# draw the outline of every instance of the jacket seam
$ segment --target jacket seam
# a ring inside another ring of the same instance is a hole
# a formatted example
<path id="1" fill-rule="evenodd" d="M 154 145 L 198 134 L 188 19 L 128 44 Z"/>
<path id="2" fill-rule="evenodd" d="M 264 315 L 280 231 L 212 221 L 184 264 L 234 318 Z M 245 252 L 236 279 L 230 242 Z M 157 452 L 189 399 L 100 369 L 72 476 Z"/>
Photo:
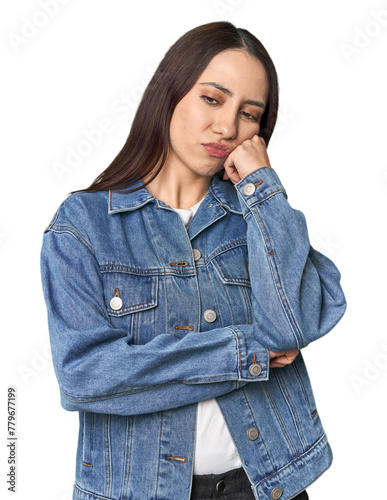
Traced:
<path id="1" fill-rule="evenodd" d="M 130 458 L 128 462 L 128 454 L 131 455 L 132 443 L 132 430 L 133 426 L 129 424 L 129 420 L 133 418 L 127 415 L 126 420 L 127 418 L 126 430 L 125 443 L 124 466 L 123 474 L 122 487 L 120 498 L 120 500 L 124 500 L 124 491 L 127 497 L 128 486 L 129 482 L 130 468 L 131 463 Z M 130 435 L 130 444 L 128 443 L 129 433 Z"/>
<path id="2" fill-rule="evenodd" d="M 158 491 L 159 475 L 160 470 L 161 454 L 161 448 L 162 434 L 164 422 L 164 412 L 161 412 L 160 425 L 159 439 L 159 443 L 158 460 L 156 477 L 155 494 L 155 500 L 157 500 Z"/>
<path id="3" fill-rule="evenodd" d="M 283 435 L 287 442 L 289 447 L 289 449 L 293 455 L 293 457 L 297 457 L 297 452 L 293 443 L 293 442 L 290 437 L 286 427 L 283 421 L 276 405 L 273 397 L 268 387 L 265 384 L 264 389 L 265 391 L 269 402 L 273 411 L 274 415 L 277 420 L 279 425 L 280 425 Z"/>
<path id="4" fill-rule="evenodd" d="M 256 428 L 258 429 L 260 437 L 267 454 L 271 465 L 274 471 L 275 468 L 272 459 L 264 440 L 262 434 L 259 430 L 260 428 L 257 423 L 254 413 L 249 402 L 249 401 L 248 397 L 244 388 L 242 388 L 242 392 L 245 399 L 247 405 L 250 411 L 252 419 L 254 422 Z"/>
<path id="5" fill-rule="evenodd" d="M 242 369 L 241 352 L 240 339 L 237 331 L 234 329 L 230 327 L 226 327 L 233 332 L 236 337 L 237 343 L 238 360 L 239 360 L 238 367 L 238 371 L 239 371 L 238 375 L 238 379 L 239 381 L 242 377 Z"/>
<path id="6" fill-rule="evenodd" d="M 216 258 L 211 260 L 215 260 L 215 265 L 213 262 L 212 264 L 219 275 L 221 279 L 222 283 L 222 285 L 227 284 L 232 284 L 251 287 L 251 283 L 249 279 L 247 278 L 239 278 L 226 276 L 223 268 L 221 263 L 220 263 Z"/>
<path id="7" fill-rule="evenodd" d="M 234 241 L 223 246 L 217 249 L 211 254 L 207 257 L 206 264 L 207 265 L 215 258 L 219 256 L 221 254 L 229 250 L 242 246 L 247 246 L 247 238 L 241 238 L 243 239 L 234 240 Z"/>
<path id="8" fill-rule="evenodd" d="M 309 400 L 308 396 L 306 392 L 306 389 L 303 383 L 297 367 L 293 364 L 295 363 L 291 363 L 293 369 L 295 373 L 302 390 L 303 393 L 308 407 L 311 414 L 313 412 L 312 407 Z"/>
<path id="9" fill-rule="evenodd" d="M 217 310 L 218 316 L 220 323 L 221 327 L 223 327 L 223 322 L 218 302 L 213 284 L 211 278 L 211 277 L 209 272 L 207 268 L 206 272 L 208 279 L 210 283 L 213 295 Z"/>
<path id="10" fill-rule="evenodd" d="M 69 401 L 89 403 L 90 402 L 106 400 L 113 399 L 130 395 L 145 391 L 148 388 L 144 386 L 143 388 L 138 388 L 138 390 L 134 390 L 124 391 L 119 393 L 109 394 L 98 396 L 76 396 L 66 392 L 62 386 L 60 390 Z M 171 382 L 168 384 L 172 385 L 177 382 Z M 181 381 L 176 381 L 179 382 Z"/>
<path id="11" fill-rule="evenodd" d="M 124 391 L 119 393 L 109 394 L 98 396 L 76 396 L 66 392 L 61 386 L 60 390 L 69 401 L 81 403 L 92 403 L 92 402 L 108 400 L 132 395 L 150 390 L 156 386 L 145 386 L 136 390 Z M 207 377 L 202 377 L 192 378 L 185 380 L 177 380 L 169 382 L 165 384 L 172 385 L 179 383 L 189 384 L 192 383 L 197 383 L 198 380 L 202 383 L 221 382 L 225 382 L 238 380 L 238 374 L 232 373 L 225 373 L 221 375 L 215 375 Z"/>
<path id="12" fill-rule="evenodd" d="M 218 202 L 223 209 L 224 210 L 225 210 L 224 207 L 226 207 L 229 211 L 238 215 L 242 215 L 243 214 L 241 208 L 239 211 L 237 208 L 233 208 L 227 201 L 227 200 L 222 201 L 222 199 L 217 196 L 212 186 L 210 186 L 211 192 L 214 197 Z"/>
<path id="13" fill-rule="evenodd" d="M 247 315 L 248 321 L 247 319 L 248 324 L 252 324 L 253 323 L 252 312 L 252 306 L 248 295 L 246 291 L 246 287 L 242 285 L 241 290 L 246 309 Z"/>
<path id="14" fill-rule="evenodd" d="M 293 418 L 294 426 L 299 436 L 300 441 L 304 451 L 306 450 L 306 444 L 307 442 L 305 438 L 304 434 L 302 430 L 302 426 L 300 421 L 299 416 L 290 395 L 283 376 L 282 373 L 277 370 L 275 372 L 275 376 L 277 379 L 278 384 L 283 395 L 284 400 L 288 405 Z"/>
<path id="15" fill-rule="evenodd" d="M 50 229 L 50 231 L 61 234 L 62 233 L 67 233 L 71 235 L 81 242 L 95 255 L 95 252 L 93 248 L 81 234 L 74 228 L 70 226 L 62 225 L 52 225 Z"/>
<path id="16" fill-rule="evenodd" d="M 225 374 L 217 376 L 203 377 L 191 378 L 187 380 L 180 380 L 177 382 L 190 385 L 192 383 L 203 383 L 220 382 L 237 381 L 241 378 L 237 375 L 239 374 L 232 373 L 228 374 Z"/>
<path id="17" fill-rule="evenodd" d="M 254 486 L 259 486 L 266 481 L 274 477 L 292 465 L 306 456 L 310 453 L 326 438 L 326 434 L 324 432 L 320 437 L 310 448 L 300 455 L 299 455 L 289 463 L 282 467 L 273 474 L 269 476 L 262 480 Z"/>
<path id="18" fill-rule="evenodd" d="M 232 318 L 232 324 L 235 324 L 235 320 L 234 315 L 232 308 L 232 306 L 229 295 L 227 291 L 227 288 L 224 282 L 222 280 L 221 285 L 221 286 L 223 290 L 225 295 L 226 295 L 229 308 L 228 308 L 231 314 Z"/>
<path id="19" fill-rule="evenodd" d="M 112 500 L 114 499 L 105 496 L 99 495 L 95 493 L 90 492 L 81 488 L 76 482 L 74 485 L 77 490 L 81 493 L 89 496 L 93 498 L 95 498 L 99 500 Z"/>
<path id="20" fill-rule="evenodd" d="M 111 495 L 112 481 L 111 482 L 112 474 L 112 470 L 111 447 L 110 432 L 111 426 L 111 414 L 105 415 L 104 422 L 104 437 L 105 459 L 105 473 L 106 477 L 105 488 L 105 495 Z"/>
<path id="21" fill-rule="evenodd" d="M 286 198 L 286 192 L 282 189 L 278 189 L 276 190 L 271 192 L 261 198 L 258 198 L 256 201 L 252 202 L 249 208 L 253 208 L 254 207 L 258 204 L 259 205 L 261 204 L 273 196 L 274 196 L 280 193 L 284 194 Z"/>

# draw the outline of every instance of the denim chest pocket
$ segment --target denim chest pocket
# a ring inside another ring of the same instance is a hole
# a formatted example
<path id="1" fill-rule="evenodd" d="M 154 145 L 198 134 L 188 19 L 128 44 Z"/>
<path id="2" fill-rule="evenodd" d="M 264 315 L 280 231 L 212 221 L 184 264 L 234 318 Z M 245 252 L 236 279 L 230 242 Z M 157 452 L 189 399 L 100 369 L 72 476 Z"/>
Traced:
<path id="1" fill-rule="evenodd" d="M 108 270 L 102 269 L 104 292 L 106 309 L 111 321 L 112 325 L 125 331 L 131 337 L 134 344 L 144 344 L 150 341 L 156 335 L 155 326 L 157 318 L 156 313 L 158 302 L 158 296 L 159 276 L 156 274 L 152 275 L 139 272 L 131 272 L 119 270 L 112 266 L 109 266 Z"/>
<path id="2" fill-rule="evenodd" d="M 126 332 L 128 336 L 134 344 L 144 344 L 150 341 L 155 335 L 156 312 L 158 303 L 158 296 L 159 276 L 156 274 L 147 274 L 145 269 L 142 273 L 140 269 L 134 272 L 122 266 L 116 266 L 110 265 L 101 267 L 106 310 L 110 318 L 110 321 L 114 328 L 118 328 Z"/>
<path id="3" fill-rule="evenodd" d="M 105 301 L 108 314 L 114 317 L 120 317 L 129 314 L 149 309 L 157 306 L 157 299 L 158 279 L 158 275 L 141 275 L 139 274 L 112 270 L 110 271 L 102 271 L 104 286 Z"/>
<path id="4" fill-rule="evenodd" d="M 251 290 L 250 279 L 248 269 L 248 253 L 246 244 L 237 244 L 218 253 L 211 259 L 211 267 L 214 271 L 211 273 L 212 279 L 215 283 L 214 292 L 224 325 L 231 324 L 252 323 Z"/>
<path id="5" fill-rule="evenodd" d="M 212 261 L 218 273 L 220 278 L 224 284 L 250 286 L 250 280 L 248 270 L 248 258 L 247 245 L 240 245 L 229 249 L 215 256 Z"/>

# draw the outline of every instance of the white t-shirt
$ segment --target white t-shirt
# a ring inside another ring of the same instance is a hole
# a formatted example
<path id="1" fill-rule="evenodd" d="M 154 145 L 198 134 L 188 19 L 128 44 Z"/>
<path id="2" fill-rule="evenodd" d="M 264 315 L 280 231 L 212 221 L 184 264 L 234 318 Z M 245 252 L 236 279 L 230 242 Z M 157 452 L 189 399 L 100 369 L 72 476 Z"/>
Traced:
<path id="1" fill-rule="evenodd" d="M 195 475 L 208 474 L 219 474 L 234 469 L 242 467 L 240 458 L 220 409 L 215 399 L 210 399 L 198 403 L 196 433 L 196 440 L 194 460 L 194 468 L 193 472 Z M 201 201 L 189 209 L 174 209 L 180 216 L 187 228 L 202 201 Z"/>

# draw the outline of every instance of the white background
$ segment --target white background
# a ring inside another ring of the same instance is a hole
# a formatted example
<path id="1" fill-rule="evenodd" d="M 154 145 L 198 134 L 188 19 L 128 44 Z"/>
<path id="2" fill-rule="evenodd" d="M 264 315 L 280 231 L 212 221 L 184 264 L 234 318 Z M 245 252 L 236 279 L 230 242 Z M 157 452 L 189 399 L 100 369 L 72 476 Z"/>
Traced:
<path id="1" fill-rule="evenodd" d="M 198 0 L 190 2 L 177 1 L 71 0 L 22 0 L 1 3 L 1 188 L 0 251 L 2 324 L 0 494 L 4 498 L 13 498 L 6 488 L 7 456 L 7 385 L 17 387 L 17 477 L 17 497 L 21 499 L 70 500 L 74 478 L 78 414 L 61 409 L 58 388 L 49 357 L 46 311 L 41 288 L 39 262 L 42 234 L 58 206 L 70 191 L 86 187 L 110 164 L 125 142 L 141 92 L 167 49 L 185 32 L 200 24 L 225 19 L 256 34 L 275 61 L 280 83 L 280 112 L 278 125 L 268 149 L 272 165 L 285 185 L 291 205 L 305 213 L 312 245 L 331 258 L 339 268 L 348 305 L 344 318 L 328 335 L 303 350 L 316 398 L 318 409 L 334 453 L 333 466 L 308 488 L 310 500 L 387 498 L 385 486 L 387 433 L 386 426 L 387 335 L 386 324 L 386 241 L 387 163 L 385 151 L 387 106 L 386 97 L 387 2 L 375 0 L 308 1 Z M 110 129 L 102 134 L 100 143 L 89 146 L 77 163 L 60 175 L 53 165 L 65 162 L 69 150 L 83 147 L 86 133 L 100 126 L 102 120 L 110 120 Z M 116 108 L 123 94 L 129 95 L 130 104 Z M 58 7 L 44 17 L 44 4 Z"/>

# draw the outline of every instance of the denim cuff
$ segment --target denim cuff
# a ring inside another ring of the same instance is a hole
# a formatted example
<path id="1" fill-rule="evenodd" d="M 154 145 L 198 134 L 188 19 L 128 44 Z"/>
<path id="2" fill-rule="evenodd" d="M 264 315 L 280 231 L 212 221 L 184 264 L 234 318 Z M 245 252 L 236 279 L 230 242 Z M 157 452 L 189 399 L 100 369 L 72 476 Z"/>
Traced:
<path id="1" fill-rule="evenodd" d="M 240 381 L 263 381 L 269 379 L 269 351 L 258 342 L 254 338 L 253 332 L 254 328 L 252 324 L 244 324 L 246 325 L 230 326 L 226 327 L 231 330 L 237 337 L 239 356 L 239 372 L 238 377 Z"/>
<path id="2" fill-rule="evenodd" d="M 235 185 L 244 215 L 248 212 L 250 208 L 257 204 L 262 202 L 271 196 L 280 192 L 284 194 L 286 199 L 288 198 L 286 191 L 281 182 L 276 172 L 270 167 L 264 166 L 253 171 L 238 182 Z"/>

